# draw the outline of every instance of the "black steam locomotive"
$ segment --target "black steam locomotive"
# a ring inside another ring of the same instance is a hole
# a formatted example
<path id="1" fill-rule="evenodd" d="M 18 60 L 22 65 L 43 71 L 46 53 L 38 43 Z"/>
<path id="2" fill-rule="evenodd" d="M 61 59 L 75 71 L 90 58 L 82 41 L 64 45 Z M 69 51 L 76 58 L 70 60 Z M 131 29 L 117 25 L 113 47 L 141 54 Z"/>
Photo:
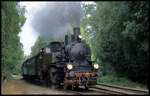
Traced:
<path id="1" fill-rule="evenodd" d="M 80 28 L 74 28 L 73 31 L 73 35 L 66 35 L 65 38 L 65 45 L 64 42 L 52 42 L 48 45 L 41 49 L 39 53 L 31 58 L 26 60 L 23 64 L 22 67 L 22 74 L 24 79 L 38 79 L 42 82 L 44 80 L 50 85 L 55 85 L 59 86 L 63 85 L 64 89 L 66 89 L 70 86 L 72 89 L 77 88 L 81 85 L 88 89 L 89 86 L 97 84 L 97 82 L 96 78 L 99 76 L 101 76 L 101 72 L 98 71 L 99 67 L 99 64 L 98 64 L 93 61 L 91 61 L 91 55 L 90 48 L 86 43 L 85 41 L 80 38 L 82 37 L 80 34 Z"/>

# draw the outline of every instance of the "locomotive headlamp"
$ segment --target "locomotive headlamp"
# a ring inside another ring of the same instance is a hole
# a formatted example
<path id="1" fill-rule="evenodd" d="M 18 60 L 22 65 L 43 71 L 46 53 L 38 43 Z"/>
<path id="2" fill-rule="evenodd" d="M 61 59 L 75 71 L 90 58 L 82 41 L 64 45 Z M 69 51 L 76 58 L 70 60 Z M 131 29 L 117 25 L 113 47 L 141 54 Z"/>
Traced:
<path id="1" fill-rule="evenodd" d="M 93 65 L 95 69 L 98 69 L 99 67 L 99 65 L 97 64 L 95 64 Z"/>
<path id="2" fill-rule="evenodd" d="M 72 68 L 72 64 L 67 64 L 67 67 L 70 71 Z"/>
<path id="3" fill-rule="evenodd" d="M 82 35 L 78 35 L 79 38 L 82 39 Z"/>

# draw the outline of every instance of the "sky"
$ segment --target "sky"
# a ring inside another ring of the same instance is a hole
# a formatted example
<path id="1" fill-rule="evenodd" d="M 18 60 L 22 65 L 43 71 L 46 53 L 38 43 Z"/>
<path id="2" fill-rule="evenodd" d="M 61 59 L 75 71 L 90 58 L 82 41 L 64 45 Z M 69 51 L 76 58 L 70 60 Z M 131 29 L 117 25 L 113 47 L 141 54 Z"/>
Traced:
<path id="1" fill-rule="evenodd" d="M 26 8 L 26 14 L 25 12 L 26 21 L 22 28 L 21 29 L 22 31 L 18 34 L 20 37 L 20 41 L 23 45 L 24 55 L 30 55 L 31 51 L 31 47 L 33 46 L 37 39 L 38 35 L 39 34 L 35 34 L 35 30 L 31 27 L 31 21 L 34 17 L 33 16 L 36 11 L 39 10 L 40 7 L 42 7 L 42 3 L 43 4 L 47 2 L 30 2 L 24 1 L 26 2 L 20 2 L 21 7 L 22 6 L 25 6 Z M 94 3 L 90 1 L 91 2 L 81 2 L 87 4 Z"/>

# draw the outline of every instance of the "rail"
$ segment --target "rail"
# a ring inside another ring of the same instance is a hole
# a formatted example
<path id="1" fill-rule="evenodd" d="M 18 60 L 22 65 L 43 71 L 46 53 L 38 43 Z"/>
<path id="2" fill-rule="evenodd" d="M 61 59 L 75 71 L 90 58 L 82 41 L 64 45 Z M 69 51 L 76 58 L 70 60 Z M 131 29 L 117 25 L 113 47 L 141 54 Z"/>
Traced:
<path id="1" fill-rule="evenodd" d="M 134 95 L 138 95 L 136 94 L 141 95 L 148 95 L 149 93 L 149 91 L 147 90 L 139 89 L 135 88 L 123 87 L 111 85 L 100 83 L 102 84 L 99 84 L 93 87 L 93 88 L 97 89 L 102 90 L 113 92 L 115 93 L 115 92 L 119 94 L 123 94 Z"/>

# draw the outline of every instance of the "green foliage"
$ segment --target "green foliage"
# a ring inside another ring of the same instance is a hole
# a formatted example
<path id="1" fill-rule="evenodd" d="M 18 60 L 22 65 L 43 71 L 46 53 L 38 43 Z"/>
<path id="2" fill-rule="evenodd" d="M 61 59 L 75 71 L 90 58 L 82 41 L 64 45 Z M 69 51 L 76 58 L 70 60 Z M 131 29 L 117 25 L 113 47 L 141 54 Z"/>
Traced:
<path id="1" fill-rule="evenodd" d="M 2 73 L 3 71 L 6 75 L 10 75 L 10 73 L 16 72 L 20 72 L 20 67 L 23 61 L 24 57 L 24 55 L 22 45 L 20 42 L 20 37 L 19 39 L 18 35 L 21 30 L 21 26 L 22 27 L 25 21 L 26 20 L 24 16 L 25 10 L 25 9 L 19 6 L 18 3 L 19 2 L 2 2 L 2 9 L 1 7 L 2 15 L 2 33 Z M 18 9 L 20 10 L 17 10 Z"/>
<path id="2" fill-rule="evenodd" d="M 123 76 L 128 78 L 134 81 L 144 82 L 146 83 L 148 79 L 148 56 L 149 58 L 148 51 L 148 37 L 149 39 L 148 32 L 149 27 L 148 18 L 148 2 L 140 1 L 138 2 L 96 2 L 95 1 L 96 5 L 88 5 L 82 7 L 85 9 L 86 16 L 83 19 L 81 23 L 81 27 L 84 32 L 82 32 L 86 40 L 91 47 L 92 51 L 92 58 L 96 60 L 100 65 L 104 75 L 110 75 L 114 74 L 118 76 Z M 92 15 L 89 17 L 86 15 L 88 14 Z M 88 26 L 92 26 L 89 29 Z M 96 6 L 96 10 L 94 7 Z"/>
<path id="3" fill-rule="evenodd" d="M 143 84 L 141 84 L 137 82 L 133 82 L 127 78 L 123 77 L 118 77 L 114 75 L 107 75 L 102 77 L 101 77 L 97 79 L 98 84 L 102 83 L 105 84 L 116 85 L 126 87 L 140 88 L 142 88 L 143 90 L 143 88 L 147 90 L 148 88 L 148 86 Z"/>
<path id="4" fill-rule="evenodd" d="M 91 38 L 93 34 L 93 30 L 90 28 L 87 27 L 91 24 L 91 21 L 92 23 L 91 17 L 95 11 L 94 6 L 95 8 L 95 4 L 85 5 L 87 4 L 82 4 L 85 11 L 85 15 L 82 20 L 80 26 L 81 24 L 80 28 L 81 34 L 83 38 L 91 48 L 92 44 L 91 46 Z M 94 57 L 92 53 L 92 60 L 96 59 Z"/>
<path id="5" fill-rule="evenodd" d="M 106 75 L 108 76 L 104 76 L 100 78 L 98 78 L 98 83 L 113 83 L 119 80 L 118 79 L 116 76 L 110 75 Z"/>
<path id="6" fill-rule="evenodd" d="M 148 77 L 148 56 L 149 58 L 148 51 L 148 37 L 149 39 L 148 30 L 149 26 L 148 19 L 148 4 L 147 2 L 131 3 L 133 2 L 129 3 L 130 8 L 129 8 L 131 15 L 130 17 L 129 15 L 129 21 L 128 19 L 125 23 L 124 21 L 125 29 L 124 31 L 123 29 L 121 36 L 122 34 L 124 45 L 123 43 L 124 48 L 123 53 L 125 54 L 125 58 L 127 62 L 128 60 L 128 70 L 126 70 L 126 72 L 131 75 L 127 75 L 135 81 L 138 79 L 139 81 L 143 81 L 143 79 L 147 79 Z M 127 43 L 128 41 L 128 45 Z"/>

